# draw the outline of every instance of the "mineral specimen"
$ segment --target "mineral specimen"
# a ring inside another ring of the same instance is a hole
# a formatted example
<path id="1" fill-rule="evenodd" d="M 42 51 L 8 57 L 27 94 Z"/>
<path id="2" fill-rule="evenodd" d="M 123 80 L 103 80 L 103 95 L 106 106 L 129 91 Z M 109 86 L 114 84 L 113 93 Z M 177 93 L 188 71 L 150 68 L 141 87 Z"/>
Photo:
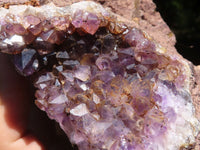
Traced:
<path id="1" fill-rule="evenodd" d="M 117 20 L 114 15 L 105 9 L 100 5 L 93 2 L 81 2 L 65 7 L 57 7 L 52 4 L 45 5 L 40 7 L 24 6 L 12 6 L 9 10 L 0 8 L 0 51 L 5 53 L 12 54 L 12 58 L 17 70 L 23 75 L 27 76 L 37 72 L 38 79 L 33 83 L 37 89 L 35 95 L 37 99 L 36 104 L 41 110 L 45 111 L 50 118 L 56 120 L 64 131 L 68 136 L 72 144 L 76 144 L 81 150 L 177 150 L 182 147 L 186 147 L 195 143 L 195 138 L 199 130 L 200 122 L 196 119 L 189 89 L 189 79 L 191 72 L 188 64 L 183 60 L 179 60 L 179 57 L 169 55 L 167 51 L 149 37 L 145 32 L 138 29 L 127 26 Z M 17 8 L 19 13 L 14 13 Z"/>

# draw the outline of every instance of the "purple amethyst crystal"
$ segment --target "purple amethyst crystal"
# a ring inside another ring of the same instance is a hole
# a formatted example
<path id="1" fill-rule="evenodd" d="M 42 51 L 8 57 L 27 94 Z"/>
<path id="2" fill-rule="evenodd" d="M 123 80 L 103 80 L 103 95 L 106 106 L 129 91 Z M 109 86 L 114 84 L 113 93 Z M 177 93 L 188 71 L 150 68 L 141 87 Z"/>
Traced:
<path id="1" fill-rule="evenodd" d="M 161 47 L 148 37 L 146 33 L 136 28 L 128 27 L 122 25 L 112 18 L 108 12 L 99 5 L 93 2 L 81 2 L 72 5 L 69 9 L 71 13 L 65 8 L 51 6 L 55 12 L 48 12 L 42 8 L 28 8 L 37 12 L 49 14 L 47 18 L 30 14 L 27 16 L 19 18 L 19 23 L 2 21 L 0 45 L 0 51 L 13 55 L 13 61 L 18 71 L 22 74 L 26 76 L 30 75 L 36 72 L 37 80 L 33 83 L 37 90 L 35 96 L 37 100 L 35 102 L 40 109 L 46 112 L 49 118 L 56 120 L 69 138 L 72 144 L 76 144 L 80 150 L 172 150 L 177 150 L 183 145 L 187 146 L 194 143 L 195 137 L 199 129 L 199 123 L 194 114 L 194 110 L 191 100 L 191 96 L 188 92 L 187 81 L 188 77 L 185 73 L 187 69 L 181 61 L 163 52 Z"/>
<path id="2" fill-rule="evenodd" d="M 36 71 L 37 71 L 39 66 L 39 62 L 37 58 L 36 57 L 36 51 L 33 49 L 24 49 L 20 54 L 14 55 L 13 60 L 16 68 L 22 75 L 27 76 L 31 75 L 32 74 Z"/>

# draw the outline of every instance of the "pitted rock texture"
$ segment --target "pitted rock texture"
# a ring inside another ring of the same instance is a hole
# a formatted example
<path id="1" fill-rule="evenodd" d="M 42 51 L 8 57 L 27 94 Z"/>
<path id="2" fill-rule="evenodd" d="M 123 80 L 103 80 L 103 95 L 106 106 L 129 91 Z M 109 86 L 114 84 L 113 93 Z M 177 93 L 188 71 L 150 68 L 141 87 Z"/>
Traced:
<path id="1" fill-rule="evenodd" d="M 190 64 L 175 52 L 172 50 L 165 49 L 158 44 L 147 34 L 137 28 L 132 28 L 131 23 L 127 21 L 125 25 L 117 19 L 121 17 L 108 12 L 98 5 L 91 3 L 91 7 L 87 7 L 89 3 L 83 3 L 72 6 L 69 12 L 67 8 L 58 8 L 51 5 L 43 8 L 50 8 L 46 18 L 41 15 L 37 16 L 30 10 L 15 16 L 11 15 L 3 16 L 1 22 L 1 51 L 10 54 L 15 54 L 13 57 L 14 64 L 19 72 L 24 75 L 30 75 L 43 68 L 42 73 L 38 73 L 39 77 L 35 84 L 38 89 L 36 93 L 36 103 L 40 109 L 46 111 L 49 117 L 57 121 L 68 136 L 73 144 L 77 144 L 80 149 L 146 149 L 175 150 L 181 148 L 190 148 L 195 142 L 195 138 L 199 130 L 199 123 L 195 116 L 195 112 L 190 91 L 192 72 Z M 141 14 L 143 19 L 136 22 L 132 23 L 132 26 L 139 27 L 140 23 L 144 25 L 141 29 L 150 28 L 145 25 L 145 16 L 151 27 L 150 29 L 151 33 L 155 24 L 153 20 L 148 20 L 147 14 L 140 12 L 138 15 L 133 18 L 137 21 L 137 17 Z M 140 6 L 141 10 L 145 10 L 149 7 L 142 2 L 133 4 Z M 36 11 L 45 13 L 42 9 L 38 8 Z M 165 25 L 164 29 L 169 29 Z"/>

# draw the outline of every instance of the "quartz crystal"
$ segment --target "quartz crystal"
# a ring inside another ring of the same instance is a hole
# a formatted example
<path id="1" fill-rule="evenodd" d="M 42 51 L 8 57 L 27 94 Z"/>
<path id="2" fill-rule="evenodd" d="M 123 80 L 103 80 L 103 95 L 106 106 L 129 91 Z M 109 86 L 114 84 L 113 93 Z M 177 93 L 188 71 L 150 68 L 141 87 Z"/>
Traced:
<path id="1" fill-rule="evenodd" d="M 194 109 L 188 83 L 190 75 L 190 69 L 188 64 L 177 56 L 172 56 L 143 31 L 134 27 L 126 26 L 100 5 L 93 2 L 80 2 L 71 5 L 70 7 L 57 7 L 52 4 L 45 5 L 40 7 L 24 6 L 17 6 L 20 10 L 15 14 L 16 7 L 12 6 L 8 11 L 0 7 L 0 52 L 11 54 L 15 67 L 22 75 L 27 76 L 33 74 L 38 77 L 34 84 L 37 89 L 35 95 L 36 99 L 35 103 L 41 110 L 45 111 L 50 118 L 56 120 L 69 138 L 72 144 L 76 144 L 80 150 L 178 150 L 182 147 L 186 148 L 195 143 L 195 138 L 199 130 L 199 121 L 195 118 Z"/>

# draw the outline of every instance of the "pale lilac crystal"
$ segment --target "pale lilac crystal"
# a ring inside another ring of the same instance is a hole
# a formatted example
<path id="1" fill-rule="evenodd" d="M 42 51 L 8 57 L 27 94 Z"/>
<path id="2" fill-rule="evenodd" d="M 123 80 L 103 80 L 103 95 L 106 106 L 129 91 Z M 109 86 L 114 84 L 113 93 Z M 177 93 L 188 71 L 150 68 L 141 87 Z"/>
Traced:
<path id="1" fill-rule="evenodd" d="M 74 72 L 74 74 L 75 78 L 76 78 L 82 81 L 86 81 L 90 78 L 91 70 L 90 72 L 90 67 L 88 66 L 78 66 Z"/>
<path id="2" fill-rule="evenodd" d="M 108 55 L 107 57 L 106 54 L 104 57 L 103 55 L 96 60 L 96 64 L 100 70 L 109 70 L 111 66 L 109 65 L 111 65 L 111 61 Z"/>
<path id="3" fill-rule="evenodd" d="M 131 45 L 131 46 L 136 48 L 137 49 L 143 50 L 150 49 L 155 49 L 155 47 L 154 43 L 149 40 L 146 38 L 145 37 L 143 32 L 142 31 L 135 28 L 132 29 L 132 30 L 127 33 L 124 37 L 124 40 Z"/>
<path id="4" fill-rule="evenodd" d="M 100 21 L 96 15 L 91 13 L 85 12 L 82 11 L 82 10 L 78 10 L 80 11 L 77 11 L 74 15 L 72 22 L 73 25 L 77 28 L 81 28 L 88 33 L 93 34 L 96 32 L 99 27 L 100 23 Z"/>
<path id="5" fill-rule="evenodd" d="M 14 29 L 14 25 L 8 23 L 8 24 L 3 25 L 2 27 L 4 30 L 8 35 L 14 35 L 15 33 Z"/>
<path id="6" fill-rule="evenodd" d="M 31 15 L 29 15 L 25 17 L 25 19 L 27 22 L 28 23 L 31 25 L 36 25 L 40 23 L 40 19 L 38 17 Z"/>
<path id="7" fill-rule="evenodd" d="M 37 36 L 38 35 L 42 32 L 43 28 L 41 23 L 40 23 L 36 25 L 31 25 L 28 27 L 28 31 L 30 31 L 33 35 Z"/>
<path id="8" fill-rule="evenodd" d="M 15 29 L 13 29 L 15 33 L 15 34 L 22 35 L 24 35 L 26 33 L 26 29 L 21 25 L 19 24 L 15 24 L 13 28 Z"/>

